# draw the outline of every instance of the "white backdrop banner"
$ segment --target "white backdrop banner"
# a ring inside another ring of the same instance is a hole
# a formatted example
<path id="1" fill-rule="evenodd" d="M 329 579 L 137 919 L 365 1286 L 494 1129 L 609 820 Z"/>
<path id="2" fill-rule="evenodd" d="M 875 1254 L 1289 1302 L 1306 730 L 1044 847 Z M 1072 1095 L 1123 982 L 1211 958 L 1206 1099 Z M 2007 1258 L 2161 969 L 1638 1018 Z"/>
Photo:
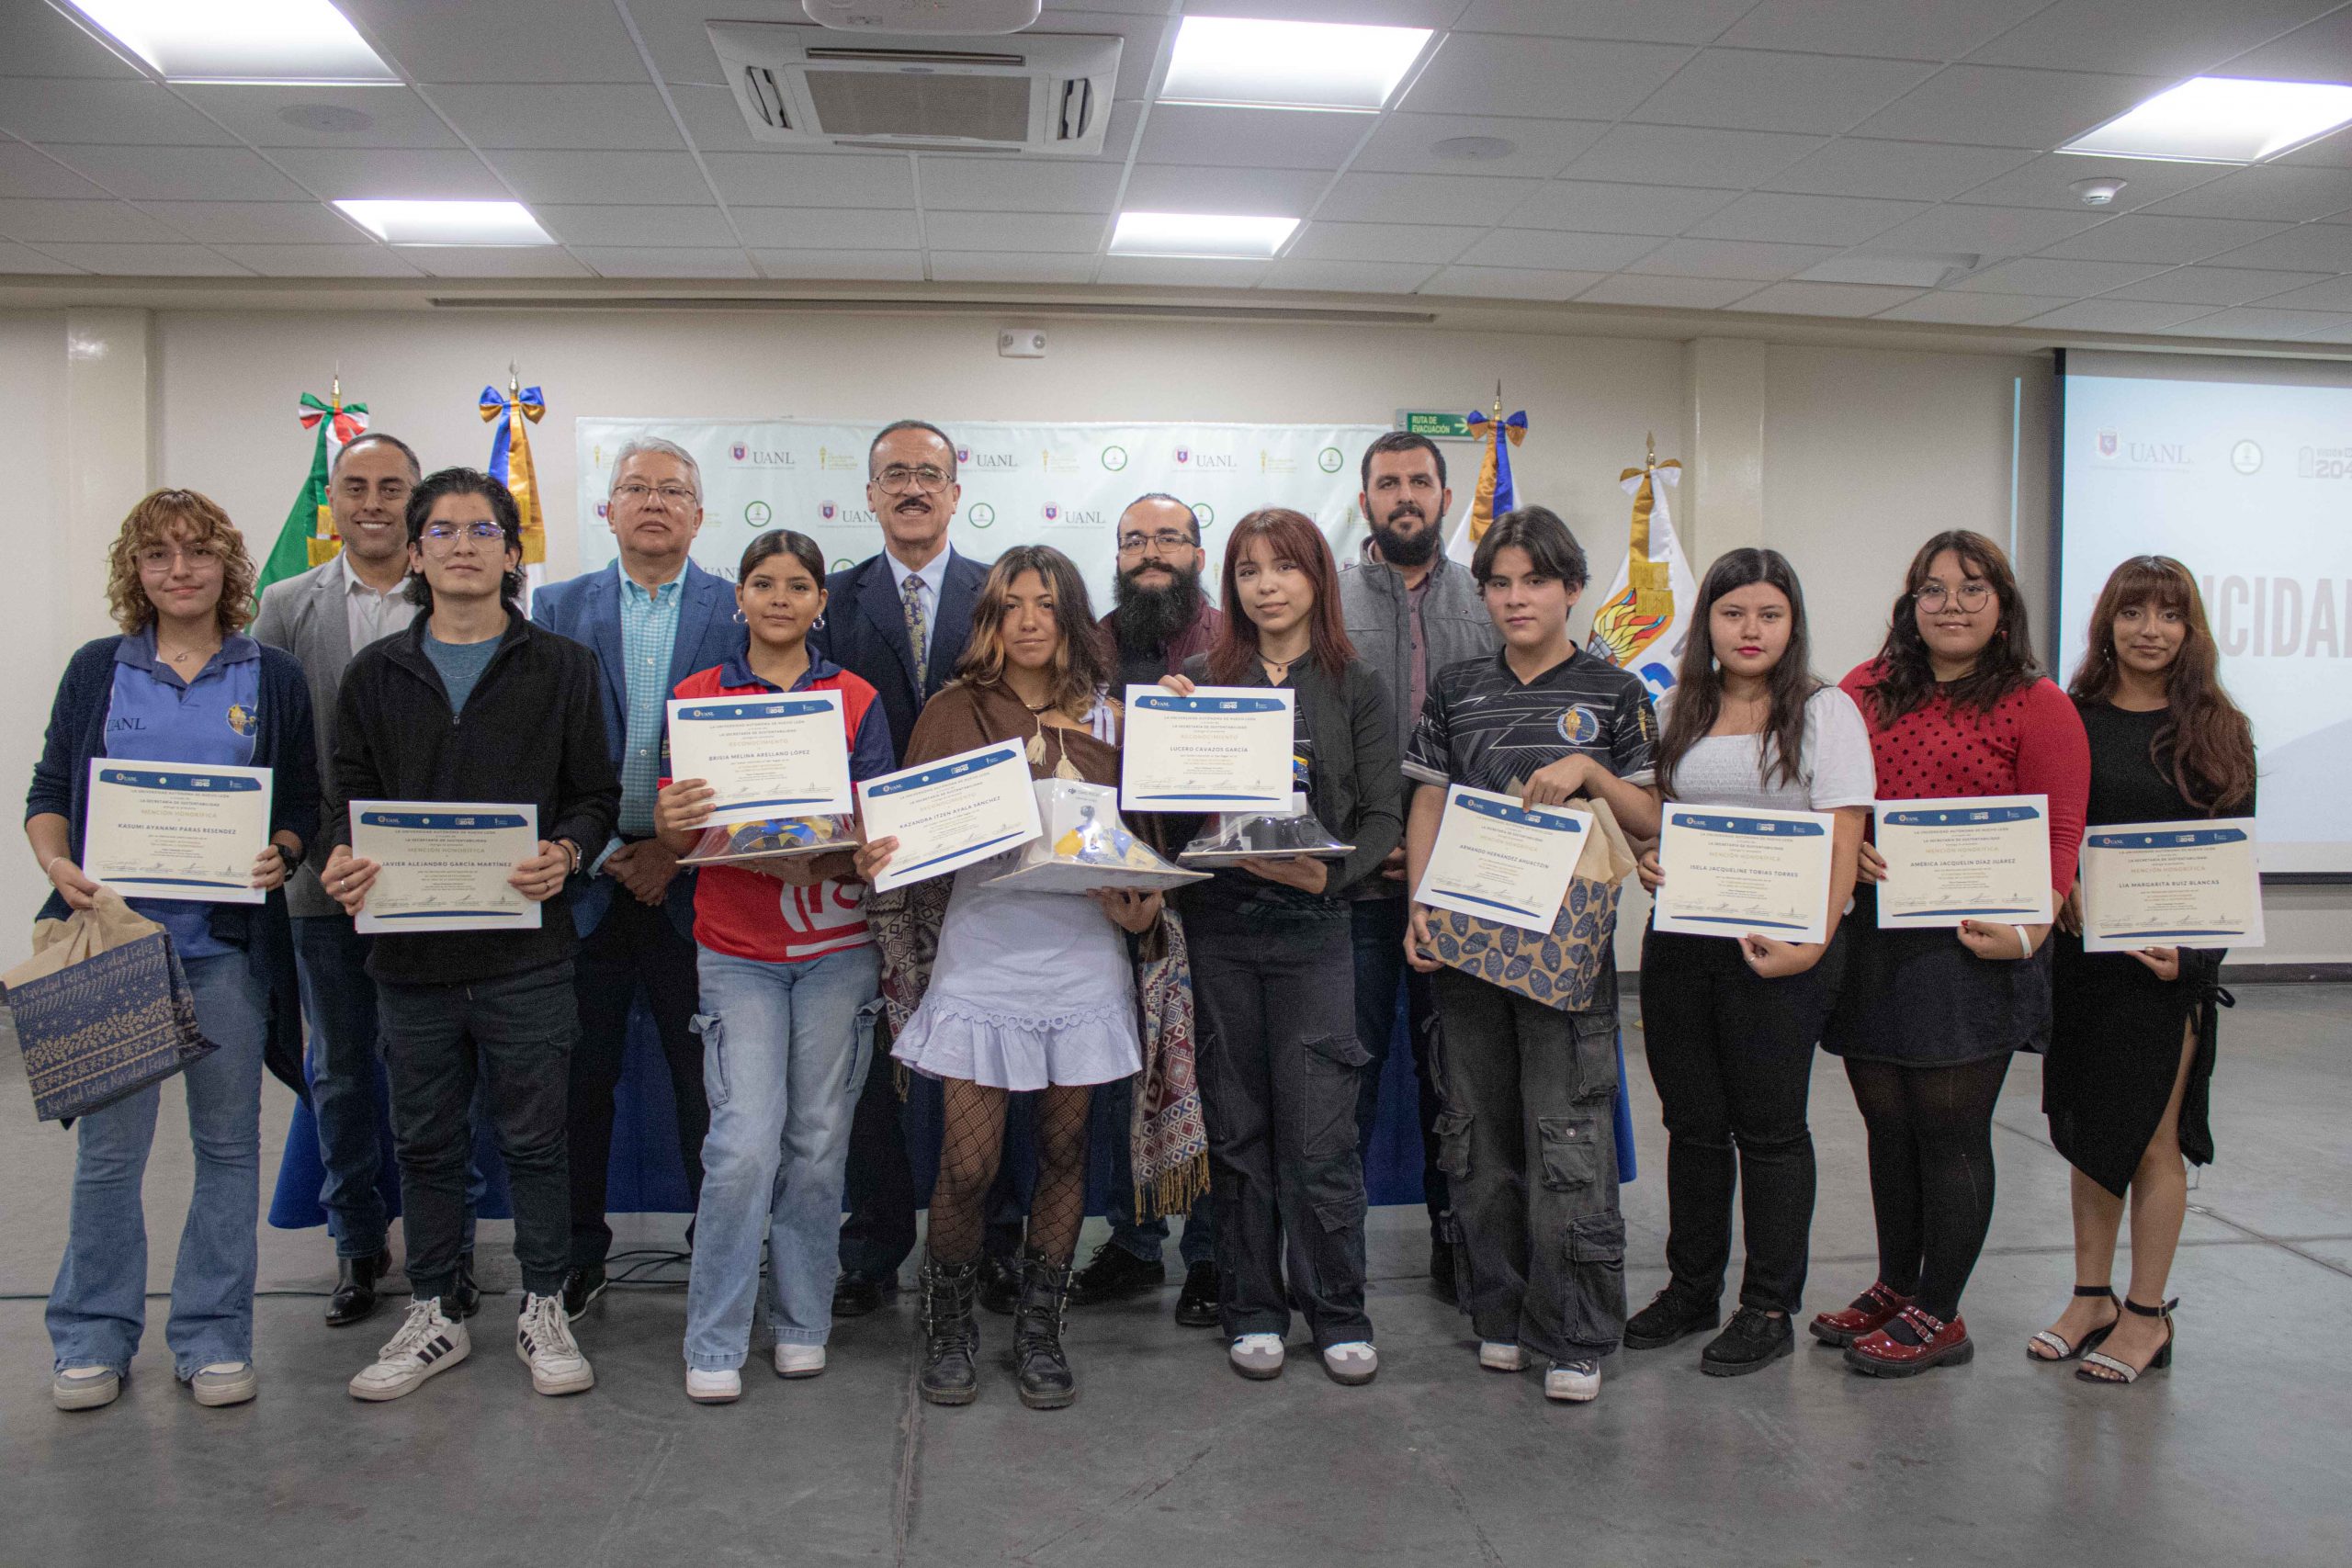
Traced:
<path id="1" fill-rule="evenodd" d="M 942 422 L 957 444 L 961 502 L 949 533 L 954 547 L 984 563 L 1016 543 L 1044 543 L 1064 551 L 1079 565 L 1102 613 L 1109 608 L 1117 517 L 1137 495 L 1163 491 L 1194 506 L 1212 561 L 1204 575 L 1213 594 L 1227 527 L 1258 506 L 1287 506 L 1315 518 L 1345 564 L 1368 533 L 1357 507 L 1361 454 L 1387 426 L 1199 423 L 1074 423 Z M 866 452 L 880 421 L 858 423 L 776 419 L 732 422 L 582 417 L 576 420 L 581 558 L 585 570 L 614 560 L 616 547 L 605 515 L 611 464 L 621 445 L 634 435 L 654 435 L 674 442 L 695 455 L 702 471 L 706 520 L 692 552 L 698 564 L 731 578 L 745 545 L 768 527 L 793 527 L 818 540 L 833 570 L 870 557 L 881 548 L 881 533 L 865 498 Z"/>

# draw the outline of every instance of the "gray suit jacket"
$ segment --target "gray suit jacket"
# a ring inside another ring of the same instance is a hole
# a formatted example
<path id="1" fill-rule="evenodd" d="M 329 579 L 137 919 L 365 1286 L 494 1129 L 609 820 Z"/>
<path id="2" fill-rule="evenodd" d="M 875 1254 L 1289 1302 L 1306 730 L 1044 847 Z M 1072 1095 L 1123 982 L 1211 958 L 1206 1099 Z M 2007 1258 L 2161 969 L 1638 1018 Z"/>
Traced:
<path id="1" fill-rule="evenodd" d="M 331 760 L 334 755 L 334 730 L 340 684 L 356 649 L 351 645 L 343 570 L 333 560 L 265 589 L 251 634 L 259 642 L 288 651 L 301 662 L 309 687 L 319 757 Z M 298 917 L 340 916 L 343 909 L 325 892 L 319 877 L 329 852 L 329 833 L 313 833 L 306 863 L 288 880 L 287 890 L 289 914 Z M 332 767 L 322 767 L 322 820 L 328 820 L 337 807 Z"/>

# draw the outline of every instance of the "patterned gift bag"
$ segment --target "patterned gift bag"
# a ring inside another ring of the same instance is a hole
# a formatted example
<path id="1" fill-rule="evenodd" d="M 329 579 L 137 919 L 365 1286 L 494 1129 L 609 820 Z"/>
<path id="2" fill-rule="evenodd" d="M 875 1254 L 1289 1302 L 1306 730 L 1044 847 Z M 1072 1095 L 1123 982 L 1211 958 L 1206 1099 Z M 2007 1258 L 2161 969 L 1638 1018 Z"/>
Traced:
<path id="1" fill-rule="evenodd" d="M 1445 964 L 1558 1010 L 1581 1011 L 1598 1005 L 1600 980 L 1614 965 L 1614 937 L 1623 882 L 1634 867 L 1634 856 L 1606 800 L 1594 798 L 1577 801 L 1577 808 L 1591 811 L 1595 820 L 1562 903 L 1548 931 L 1537 932 L 1452 910 L 1430 909 L 1430 953 Z"/>
<path id="2" fill-rule="evenodd" d="M 167 1077 L 216 1048 L 198 1032 L 192 993 L 164 929 L 131 910 L 119 895 L 101 887 L 92 909 L 36 924 L 33 956 L 2 977 L 39 1118 L 69 1122 Z"/>

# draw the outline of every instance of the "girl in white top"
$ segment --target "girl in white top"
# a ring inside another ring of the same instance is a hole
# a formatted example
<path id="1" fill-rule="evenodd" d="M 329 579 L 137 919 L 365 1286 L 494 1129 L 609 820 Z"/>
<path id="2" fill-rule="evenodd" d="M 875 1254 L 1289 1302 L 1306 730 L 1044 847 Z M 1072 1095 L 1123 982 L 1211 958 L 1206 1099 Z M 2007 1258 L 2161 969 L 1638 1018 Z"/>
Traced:
<path id="1" fill-rule="evenodd" d="M 1788 562 L 1775 550 L 1741 548 L 1717 558 L 1701 587 L 1675 687 L 1660 702 L 1656 789 L 1663 801 L 1834 813 L 1835 826 L 1826 943 L 1792 943 L 1756 935 L 1714 937 L 1645 931 L 1641 986 L 1647 1059 L 1668 1133 L 1669 1285 L 1627 1324 L 1625 1348 L 1650 1349 L 1716 1326 L 1730 1247 L 1734 1179 L 1742 1195 L 1747 1258 L 1738 1313 L 1701 1354 L 1702 1371 L 1725 1377 L 1757 1370 L 1793 1349 L 1792 1317 L 1801 1304 L 1816 1173 L 1805 1113 L 1813 1049 L 1836 996 L 1844 961 L 1838 923 L 1849 900 L 1876 779 L 1867 726 L 1851 697 L 1810 673 L 1802 588 Z M 1655 848 L 1641 857 L 1642 882 L 1655 894 L 1665 879 Z"/>

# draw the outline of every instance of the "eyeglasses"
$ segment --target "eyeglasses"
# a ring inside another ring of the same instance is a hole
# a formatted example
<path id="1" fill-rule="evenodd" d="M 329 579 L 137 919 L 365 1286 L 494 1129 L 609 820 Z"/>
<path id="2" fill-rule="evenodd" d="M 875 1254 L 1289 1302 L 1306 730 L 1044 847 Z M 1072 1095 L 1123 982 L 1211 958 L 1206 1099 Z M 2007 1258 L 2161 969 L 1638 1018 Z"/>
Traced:
<path id="1" fill-rule="evenodd" d="M 1970 581 L 1955 591 L 1939 582 L 1929 582 L 1916 590 L 1912 596 L 1918 607 L 1932 613 L 1943 609 L 1948 601 L 1955 601 L 1963 612 L 1973 613 L 1984 607 L 1994 594 L 1991 584 L 1979 581 Z"/>
<path id="2" fill-rule="evenodd" d="M 446 547 L 462 536 L 475 540 L 488 542 L 504 540 L 504 528 L 496 521 L 480 521 L 463 526 L 448 523 L 434 523 L 425 525 L 421 530 L 421 536 L 427 544 Z"/>
<path id="3" fill-rule="evenodd" d="M 628 481 L 613 487 L 612 497 L 634 503 L 642 503 L 650 495 L 658 494 L 666 502 L 673 504 L 691 504 L 698 499 L 695 491 L 686 486 L 675 483 L 650 486 L 640 481 Z"/>
<path id="4" fill-rule="evenodd" d="M 209 545 L 153 546 L 139 549 L 134 557 L 141 570 L 168 570 L 184 561 L 190 566 L 198 568 L 215 563 L 219 558 L 217 550 Z"/>
<path id="5" fill-rule="evenodd" d="M 1149 534 L 1132 532 L 1120 535 L 1117 539 L 1118 549 L 1124 554 L 1139 554 L 1148 547 L 1155 547 L 1164 554 L 1195 547 L 1195 540 L 1185 532 L 1172 529 L 1164 529 Z"/>
<path id="6" fill-rule="evenodd" d="M 891 464 L 874 475 L 872 482 L 888 491 L 902 491 L 913 486 L 926 491 L 939 491 L 950 481 L 951 477 L 947 471 L 932 465 L 913 466 Z"/>

